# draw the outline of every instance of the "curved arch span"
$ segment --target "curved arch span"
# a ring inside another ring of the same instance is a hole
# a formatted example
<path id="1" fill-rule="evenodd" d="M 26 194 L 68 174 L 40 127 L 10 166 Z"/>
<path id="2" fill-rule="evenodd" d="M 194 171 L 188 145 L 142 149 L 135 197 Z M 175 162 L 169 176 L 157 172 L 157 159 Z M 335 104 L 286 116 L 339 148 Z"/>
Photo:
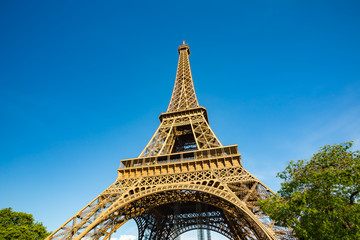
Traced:
<path id="1" fill-rule="evenodd" d="M 138 233 L 139 239 L 142 239 L 146 232 L 151 235 L 155 236 L 158 228 L 162 229 L 162 236 L 156 236 L 156 239 L 163 240 L 174 239 L 185 232 L 197 229 L 201 225 L 203 229 L 208 229 L 216 232 L 230 239 L 237 239 L 233 233 L 230 225 L 226 218 L 225 213 L 222 209 L 212 205 L 196 202 L 177 202 L 163 205 L 149 209 L 143 215 L 134 218 L 138 226 Z M 162 216 L 159 220 L 158 216 Z"/>
<path id="2" fill-rule="evenodd" d="M 144 188 L 139 191 L 134 191 L 135 187 L 128 191 L 128 196 L 124 195 L 111 205 L 101 217 L 96 219 L 82 232 L 74 239 L 80 239 L 88 234 L 91 230 L 102 222 L 110 222 L 111 220 L 115 223 L 110 224 L 108 223 L 102 225 L 107 226 L 99 233 L 103 235 L 110 230 L 110 235 L 126 222 L 132 218 L 138 216 L 151 206 L 157 206 L 161 203 L 164 203 L 180 201 L 189 193 L 194 192 L 198 192 L 198 197 L 212 196 L 222 200 L 222 209 L 230 213 L 233 219 L 236 219 L 237 224 L 246 225 L 245 230 L 251 232 L 260 239 L 276 239 L 270 231 L 258 220 L 256 216 L 251 213 L 237 197 L 233 195 L 231 191 L 227 191 L 220 183 L 216 189 L 212 186 L 195 184 L 186 184 L 182 183 L 165 186 L 156 186 Z M 148 199 L 156 195 L 157 197 L 156 201 L 152 202 L 150 206 L 144 203 L 144 199 Z M 164 198 L 165 193 L 169 193 L 170 192 L 177 192 L 177 193 Z M 244 235 L 246 233 L 240 233 L 237 235 Z M 200 200 L 195 197 L 196 202 Z M 211 201 L 209 205 L 214 205 Z M 164 201 L 161 200 L 163 197 Z"/>

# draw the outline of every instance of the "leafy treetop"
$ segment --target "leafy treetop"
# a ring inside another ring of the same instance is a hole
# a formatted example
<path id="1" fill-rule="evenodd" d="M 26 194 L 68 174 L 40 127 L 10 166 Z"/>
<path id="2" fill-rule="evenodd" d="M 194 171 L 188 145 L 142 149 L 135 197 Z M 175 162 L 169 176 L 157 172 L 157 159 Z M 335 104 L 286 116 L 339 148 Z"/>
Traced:
<path id="1" fill-rule="evenodd" d="M 0 240 L 15 240 L 13 239 L 22 240 L 41 240 L 47 237 L 51 233 L 48 233 L 42 223 L 35 222 L 33 217 L 31 214 L 20 212 L 16 212 L 9 208 L 5 208 L 0 210 Z"/>
<path id="2" fill-rule="evenodd" d="M 284 180 L 277 195 L 259 202 L 261 209 L 279 224 L 293 228 L 296 236 L 300 239 L 360 239 L 360 206 L 359 202 L 360 192 L 360 151 L 350 151 L 353 142 L 347 142 L 342 144 L 328 145 L 323 147 L 308 161 L 303 160 L 291 161 L 284 171 L 277 174 L 277 176 Z"/>

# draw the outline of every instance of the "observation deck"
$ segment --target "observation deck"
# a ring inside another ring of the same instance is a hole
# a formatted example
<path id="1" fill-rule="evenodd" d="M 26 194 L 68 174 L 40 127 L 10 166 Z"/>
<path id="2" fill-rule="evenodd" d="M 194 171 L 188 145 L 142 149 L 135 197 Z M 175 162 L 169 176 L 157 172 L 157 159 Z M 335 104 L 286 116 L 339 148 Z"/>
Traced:
<path id="1" fill-rule="evenodd" d="M 225 168 L 237 166 L 241 166 L 241 156 L 238 151 L 238 145 L 232 145 L 202 150 L 196 150 L 178 153 L 174 153 L 165 155 L 152 156 L 148 157 L 143 157 L 121 160 L 120 168 L 118 170 L 119 175 L 122 179 L 133 178 L 144 176 L 150 176 L 170 174 L 174 174 L 184 172 L 200 171 Z"/>

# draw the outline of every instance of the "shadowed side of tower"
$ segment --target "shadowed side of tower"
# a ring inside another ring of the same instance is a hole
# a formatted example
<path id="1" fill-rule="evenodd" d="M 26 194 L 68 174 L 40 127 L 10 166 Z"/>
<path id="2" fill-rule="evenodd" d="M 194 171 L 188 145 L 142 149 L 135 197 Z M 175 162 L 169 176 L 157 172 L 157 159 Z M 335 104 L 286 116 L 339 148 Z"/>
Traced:
<path id="1" fill-rule="evenodd" d="M 118 176 L 115 182 L 48 237 L 47 239 L 111 239 L 112 234 L 129 220 L 134 219 L 138 226 L 139 239 L 145 240 L 173 240 L 183 233 L 198 228 L 215 231 L 230 239 L 238 240 L 243 239 L 283 239 L 285 233 L 268 220 L 270 219 L 260 211 L 257 201 L 268 197 L 272 191 L 242 167 L 237 145 L 223 146 L 210 127 L 207 115 L 207 110 L 199 105 L 195 92 L 189 61 L 190 47 L 185 43 L 178 48 L 179 58 L 174 88 L 167 111 L 159 116 L 160 124 L 147 145 L 137 158 L 121 160 Z"/>

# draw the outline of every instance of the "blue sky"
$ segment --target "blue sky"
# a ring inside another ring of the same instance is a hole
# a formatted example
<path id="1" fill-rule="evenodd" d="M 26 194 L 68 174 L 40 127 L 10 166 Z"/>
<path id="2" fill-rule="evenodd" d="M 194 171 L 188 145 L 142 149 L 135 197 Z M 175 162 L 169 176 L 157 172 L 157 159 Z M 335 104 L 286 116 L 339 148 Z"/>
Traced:
<path id="1" fill-rule="evenodd" d="M 238 144 L 244 167 L 275 191 L 279 190 L 280 182 L 275 176 L 292 159 L 309 159 L 322 145 L 354 140 L 356 149 L 360 149 L 360 18 L 358 1 L 306 1 L 302 0 L 244 1 L 5 1 L 0 2 L 0 192 L 0 208 L 11 207 L 15 210 L 31 213 L 52 232 L 99 194 L 114 181 L 121 159 L 137 157 L 150 139 L 159 124 L 158 115 L 167 108 L 174 82 L 178 57 L 177 48 L 184 40 L 189 43 L 191 51 L 190 61 L 199 103 L 208 109 L 210 124 L 223 145 Z M 136 235 L 136 225 L 130 224 L 117 235 Z"/>

